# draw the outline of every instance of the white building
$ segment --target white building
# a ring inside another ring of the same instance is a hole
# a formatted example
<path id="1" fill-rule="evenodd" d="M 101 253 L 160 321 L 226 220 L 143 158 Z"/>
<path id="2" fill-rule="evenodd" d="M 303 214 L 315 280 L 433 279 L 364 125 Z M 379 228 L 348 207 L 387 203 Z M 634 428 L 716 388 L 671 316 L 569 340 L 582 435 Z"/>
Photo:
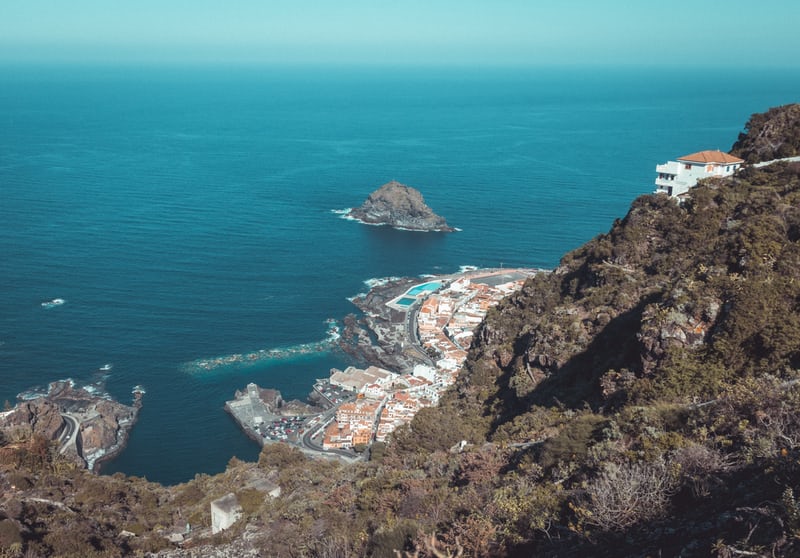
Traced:
<path id="1" fill-rule="evenodd" d="M 706 150 L 680 157 L 675 161 L 670 161 L 664 164 L 655 166 L 658 177 L 655 182 L 657 188 L 655 193 L 665 193 L 674 197 L 682 196 L 691 188 L 695 186 L 698 180 L 711 177 L 723 177 L 732 175 L 745 161 L 726 153 L 716 150 Z"/>
<path id="2" fill-rule="evenodd" d="M 331 369 L 330 384 L 348 391 L 359 392 L 367 385 L 374 383 L 381 387 L 387 387 L 391 385 L 392 381 L 396 374 L 381 368 L 374 366 L 369 366 L 367 369 L 363 370 L 351 366 L 343 371 L 336 369 Z"/>
<path id="3" fill-rule="evenodd" d="M 437 372 L 435 368 L 426 365 L 420 364 L 414 365 L 413 374 L 415 376 L 420 377 L 425 379 L 432 383 L 438 381 L 439 377 Z"/>
<path id="4" fill-rule="evenodd" d="M 211 502 L 212 529 L 212 533 L 215 534 L 228 528 L 240 518 L 242 514 L 242 509 L 234 493 L 230 493 Z"/>

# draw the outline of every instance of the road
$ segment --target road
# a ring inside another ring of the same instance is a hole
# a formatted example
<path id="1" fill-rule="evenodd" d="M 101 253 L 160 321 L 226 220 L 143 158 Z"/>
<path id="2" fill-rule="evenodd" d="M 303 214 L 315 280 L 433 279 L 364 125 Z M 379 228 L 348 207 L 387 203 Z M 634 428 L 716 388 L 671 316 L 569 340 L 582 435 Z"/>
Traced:
<path id="1" fill-rule="evenodd" d="M 64 454 L 70 447 L 74 447 L 77 454 L 80 456 L 76 443 L 80 421 L 75 417 L 66 413 L 62 413 L 61 415 L 65 422 L 66 426 L 59 439 L 61 445 L 60 454 Z"/>
<path id="2" fill-rule="evenodd" d="M 430 366 L 435 366 L 434 362 L 428 354 L 423 349 L 417 335 L 416 323 L 421 301 L 416 301 L 407 311 L 405 321 L 406 336 L 411 346 L 417 353 L 424 362 Z"/>
<path id="3" fill-rule="evenodd" d="M 351 460 L 358 457 L 352 451 L 336 449 L 325 450 L 322 446 L 313 441 L 313 437 L 329 423 L 336 413 L 336 407 L 326 411 L 319 416 L 320 420 L 314 427 L 307 429 L 299 442 L 302 448 L 305 450 L 328 455 L 336 455 L 347 458 Z"/>

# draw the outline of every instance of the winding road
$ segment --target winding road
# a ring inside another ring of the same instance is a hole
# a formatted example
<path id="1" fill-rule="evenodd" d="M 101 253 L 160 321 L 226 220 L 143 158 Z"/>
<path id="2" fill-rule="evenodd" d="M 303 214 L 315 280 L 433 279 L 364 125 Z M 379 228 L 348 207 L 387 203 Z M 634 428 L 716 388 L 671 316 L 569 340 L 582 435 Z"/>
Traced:
<path id="1" fill-rule="evenodd" d="M 61 446 L 59 453 L 64 454 L 70 447 L 74 447 L 77 454 L 81 456 L 76 443 L 79 430 L 80 421 L 75 417 L 66 413 L 61 413 L 61 415 L 64 420 L 66 426 L 59 438 L 59 442 Z"/>

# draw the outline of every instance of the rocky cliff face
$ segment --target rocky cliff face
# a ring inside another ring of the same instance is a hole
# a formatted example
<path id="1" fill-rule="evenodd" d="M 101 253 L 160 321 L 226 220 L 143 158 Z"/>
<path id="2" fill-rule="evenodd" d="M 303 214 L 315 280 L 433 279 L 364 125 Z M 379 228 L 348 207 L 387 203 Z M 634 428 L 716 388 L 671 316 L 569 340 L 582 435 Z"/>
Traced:
<path id="1" fill-rule="evenodd" d="M 18 404 L 14 411 L 0 421 L 0 428 L 9 430 L 24 429 L 41 436 L 50 441 L 56 440 L 64 429 L 64 420 L 57 405 L 50 401 L 40 398 Z"/>
<path id="2" fill-rule="evenodd" d="M 396 181 L 391 181 L 369 195 L 367 199 L 360 207 L 351 209 L 349 216 L 369 224 L 389 225 L 396 228 L 420 231 L 452 232 L 454 229 L 447 224 L 444 218 L 435 214 L 425 203 L 423 197 L 419 191 Z"/>

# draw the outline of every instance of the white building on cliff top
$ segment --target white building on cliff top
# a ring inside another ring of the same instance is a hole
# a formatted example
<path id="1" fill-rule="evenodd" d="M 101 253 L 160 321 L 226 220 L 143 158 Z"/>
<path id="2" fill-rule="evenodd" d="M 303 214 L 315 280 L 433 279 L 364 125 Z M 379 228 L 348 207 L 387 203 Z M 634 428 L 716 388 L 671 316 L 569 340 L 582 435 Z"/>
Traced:
<path id="1" fill-rule="evenodd" d="M 716 150 L 706 150 L 680 157 L 675 161 L 670 161 L 664 164 L 655 166 L 658 177 L 655 182 L 657 188 L 655 193 L 665 193 L 674 197 L 682 196 L 691 188 L 695 186 L 698 180 L 711 177 L 723 177 L 732 175 L 745 161 L 726 153 Z"/>

